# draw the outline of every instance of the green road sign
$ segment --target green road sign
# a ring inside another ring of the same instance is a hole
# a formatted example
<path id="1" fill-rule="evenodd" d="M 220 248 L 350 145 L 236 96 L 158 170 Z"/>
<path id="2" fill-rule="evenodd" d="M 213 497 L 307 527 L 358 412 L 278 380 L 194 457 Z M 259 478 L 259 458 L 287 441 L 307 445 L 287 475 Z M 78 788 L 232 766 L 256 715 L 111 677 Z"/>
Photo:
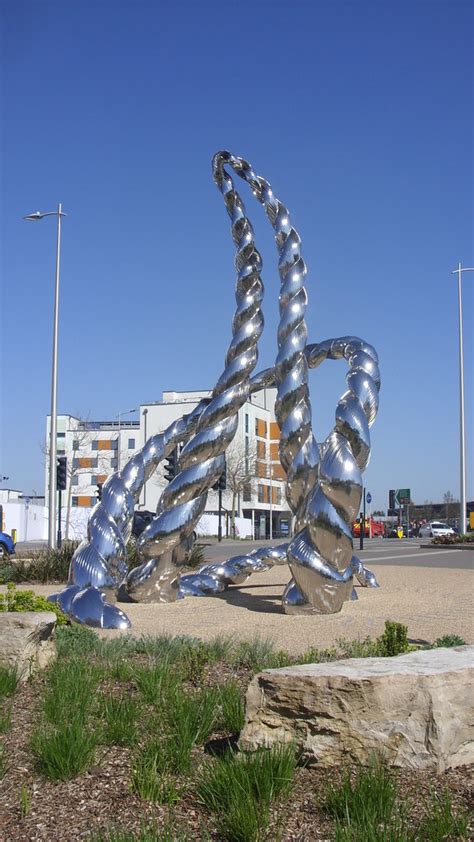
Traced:
<path id="1" fill-rule="evenodd" d="M 395 506 L 399 506 L 404 505 L 410 503 L 411 499 L 410 489 L 404 488 L 406 489 L 399 489 L 395 491 L 394 502 L 395 500 Z"/>

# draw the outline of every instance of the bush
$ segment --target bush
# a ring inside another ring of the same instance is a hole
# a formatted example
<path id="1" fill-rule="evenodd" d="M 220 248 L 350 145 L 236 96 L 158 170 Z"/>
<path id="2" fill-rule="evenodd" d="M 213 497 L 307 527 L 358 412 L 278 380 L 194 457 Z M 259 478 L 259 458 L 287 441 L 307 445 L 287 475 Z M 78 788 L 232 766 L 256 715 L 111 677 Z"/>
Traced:
<path id="1" fill-rule="evenodd" d="M 68 580 L 69 568 L 72 557 L 79 544 L 77 541 L 64 541 L 60 549 L 47 548 L 32 555 L 31 559 L 16 558 L 14 563 L 8 562 L 0 567 L 0 583 L 13 582 L 37 582 L 42 584 L 55 583 L 66 583 Z"/>
<path id="2" fill-rule="evenodd" d="M 458 635 L 454 634 L 447 634 L 437 639 L 434 644 L 435 648 L 444 647 L 446 648 L 451 647 L 455 647 L 459 646 L 466 645 L 466 641 Z"/>
<path id="3" fill-rule="evenodd" d="M 378 649 L 377 655 L 384 657 L 392 657 L 410 651 L 411 648 L 409 643 L 407 634 L 408 630 L 406 626 L 398 622 L 386 621 L 384 633 L 377 639 Z"/>
<path id="4" fill-rule="evenodd" d="M 68 616 L 64 614 L 58 605 L 48 602 L 45 597 L 37 595 L 32 590 L 18 591 L 14 583 L 9 582 L 7 586 L 7 594 L 0 594 L 0 612 L 21 612 L 28 611 L 41 612 L 46 611 L 55 613 L 57 618 L 57 625 L 66 625 L 69 621 Z"/>

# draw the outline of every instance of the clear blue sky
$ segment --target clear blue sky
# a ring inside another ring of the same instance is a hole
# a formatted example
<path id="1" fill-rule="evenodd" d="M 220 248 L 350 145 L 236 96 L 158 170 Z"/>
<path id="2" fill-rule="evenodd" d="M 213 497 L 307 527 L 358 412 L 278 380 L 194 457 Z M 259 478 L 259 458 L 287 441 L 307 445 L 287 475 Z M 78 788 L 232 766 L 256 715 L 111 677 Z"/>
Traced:
<path id="1" fill-rule="evenodd" d="M 472 4 L 466 0 L 337 0 L 242 2 L 42 2 L 18 0 L 2 6 L 3 147 L 2 265 L 2 446 L 0 472 L 10 477 L 7 485 L 27 491 L 43 489 L 42 441 L 49 409 L 55 230 L 52 218 L 36 224 L 21 221 L 24 214 L 64 205 L 60 327 L 59 412 L 105 419 L 141 402 L 160 399 L 163 389 L 212 388 L 222 369 L 234 306 L 233 248 L 227 215 L 210 173 L 211 154 L 223 147 L 249 159 L 289 208 L 302 239 L 308 268 L 308 321 L 310 342 L 345 334 L 360 335 L 378 348 L 383 379 L 380 412 L 373 429 L 373 452 L 366 479 L 377 507 L 387 507 L 388 488 L 411 487 L 414 501 L 439 500 L 447 490 L 459 496 L 459 431 L 457 297 L 453 267 L 472 263 Z M 270 365 L 275 358 L 278 285 L 275 246 L 262 210 L 242 184 L 242 191 L 264 258 L 266 328 L 258 368 Z M 314 424 L 318 440 L 332 427 L 335 404 L 344 387 L 344 363 L 329 363 L 310 375 Z M 469 498 L 473 498 L 473 273 L 464 275 L 464 296 Z"/>

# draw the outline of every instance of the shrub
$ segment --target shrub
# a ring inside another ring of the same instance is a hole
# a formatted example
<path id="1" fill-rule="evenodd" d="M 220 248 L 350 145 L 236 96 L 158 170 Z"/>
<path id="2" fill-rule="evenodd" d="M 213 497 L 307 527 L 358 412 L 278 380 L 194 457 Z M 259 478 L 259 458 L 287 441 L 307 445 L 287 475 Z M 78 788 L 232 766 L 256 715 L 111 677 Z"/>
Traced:
<path id="1" fill-rule="evenodd" d="M 14 583 L 9 582 L 7 586 L 7 594 L 0 594 L 0 612 L 16 612 L 33 611 L 38 612 L 47 611 L 55 613 L 57 618 L 57 625 L 66 625 L 69 621 L 67 615 L 64 614 L 58 605 L 49 602 L 42 596 L 38 596 L 32 590 L 18 591 Z"/>
<path id="2" fill-rule="evenodd" d="M 435 647 L 455 647 L 459 646 L 466 645 L 465 640 L 459 636 L 455 634 L 448 634 L 438 638 L 437 638 L 434 644 Z"/>
<path id="3" fill-rule="evenodd" d="M 55 583 L 65 583 L 68 579 L 69 568 L 72 557 L 80 542 L 74 541 L 64 541 L 60 549 L 47 548 L 33 554 L 31 559 L 25 559 L 18 557 L 13 564 L 8 565 L 11 569 L 8 581 L 19 582 L 37 582 L 42 584 Z M 3 582 L 7 580 L 3 578 L 7 571 L 3 569 L 0 573 Z"/>
<path id="4" fill-rule="evenodd" d="M 377 654 L 384 657 L 392 657 L 410 651 L 410 646 L 407 634 L 408 630 L 406 626 L 398 622 L 386 621 L 384 633 L 377 639 L 378 649 Z"/>

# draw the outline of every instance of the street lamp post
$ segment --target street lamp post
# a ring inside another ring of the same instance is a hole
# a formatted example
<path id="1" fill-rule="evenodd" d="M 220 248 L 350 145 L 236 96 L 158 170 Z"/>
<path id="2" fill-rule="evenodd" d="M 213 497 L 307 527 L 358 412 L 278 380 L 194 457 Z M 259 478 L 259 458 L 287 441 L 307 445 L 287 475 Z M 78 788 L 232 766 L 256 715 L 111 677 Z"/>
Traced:
<path id="1" fill-rule="evenodd" d="M 116 417 L 118 418 L 118 436 L 117 459 L 117 471 L 120 470 L 120 440 L 121 422 L 121 418 L 125 415 L 131 414 L 137 411 L 136 407 L 132 409 L 118 413 Z"/>
<path id="2" fill-rule="evenodd" d="M 57 544 L 56 533 L 56 500 L 57 480 L 56 476 L 57 458 L 57 382 L 58 360 L 58 335 L 59 313 L 60 256 L 61 228 L 61 218 L 67 215 L 62 210 L 61 202 L 55 212 L 38 212 L 22 217 L 28 221 L 38 221 L 47 216 L 57 216 L 56 276 L 55 281 L 54 313 L 53 326 L 53 343 L 52 366 L 51 397 L 50 438 L 49 448 L 50 452 L 49 467 L 49 498 L 48 521 L 48 545 L 55 550 Z"/>
<path id="3" fill-rule="evenodd" d="M 460 262 L 457 269 L 451 272 L 458 275 L 458 306 L 459 328 L 459 357 L 460 379 L 460 526 L 461 534 L 465 532 L 466 508 L 466 462 L 465 439 L 465 418 L 464 395 L 464 366 L 463 343 L 463 325 L 462 302 L 462 272 L 474 271 L 474 267 L 462 267 Z"/>
<path id="4" fill-rule="evenodd" d="M 145 408 L 142 413 L 144 422 L 144 443 L 143 447 L 146 444 L 147 440 L 147 418 L 148 410 L 149 409 Z M 146 483 L 145 481 L 143 488 L 143 507 L 146 508 Z"/>

